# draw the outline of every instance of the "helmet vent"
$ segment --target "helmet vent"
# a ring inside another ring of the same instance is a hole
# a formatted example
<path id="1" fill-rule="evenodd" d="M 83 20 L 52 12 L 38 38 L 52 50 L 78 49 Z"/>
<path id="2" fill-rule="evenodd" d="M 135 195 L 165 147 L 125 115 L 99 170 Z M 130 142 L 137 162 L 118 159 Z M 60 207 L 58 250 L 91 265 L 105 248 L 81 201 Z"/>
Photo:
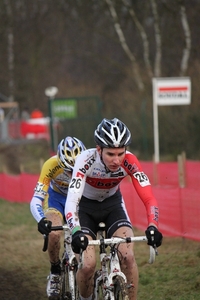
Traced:
<path id="1" fill-rule="evenodd" d="M 131 134 L 129 130 L 125 124 L 118 119 L 116 118 L 115 118 L 111 120 L 103 119 L 101 123 L 100 123 L 95 131 L 94 136 L 95 141 L 99 146 L 109 148 L 118 148 L 125 147 L 130 144 L 131 140 Z"/>
<path id="2" fill-rule="evenodd" d="M 75 160 L 80 153 L 86 149 L 86 148 L 82 142 L 76 138 L 74 136 L 73 138 L 69 136 L 62 140 L 58 146 L 57 155 L 58 164 L 63 168 L 68 170 L 73 171 L 73 167 L 75 163 Z"/>

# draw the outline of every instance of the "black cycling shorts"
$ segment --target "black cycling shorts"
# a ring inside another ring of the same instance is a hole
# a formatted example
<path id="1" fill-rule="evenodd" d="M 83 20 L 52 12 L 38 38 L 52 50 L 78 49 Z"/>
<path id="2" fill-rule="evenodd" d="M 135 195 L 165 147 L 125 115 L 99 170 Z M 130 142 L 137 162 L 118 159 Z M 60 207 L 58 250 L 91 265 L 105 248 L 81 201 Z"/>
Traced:
<path id="1" fill-rule="evenodd" d="M 82 196 L 79 206 L 78 213 L 79 211 L 79 218 L 82 231 L 86 234 L 91 236 L 94 239 L 96 239 L 96 234 L 98 230 L 98 224 L 103 221 L 106 225 L 105 231 L 106 233 L 106 237 L 110 238 L 117 229 L 124 226 L 132 228 L 132 226 L 126 209 L 124 204 L 120 190 L 118 190 L 115 194 L 108 198 L 100 202 L 96 200 L 92 200 Z"/>

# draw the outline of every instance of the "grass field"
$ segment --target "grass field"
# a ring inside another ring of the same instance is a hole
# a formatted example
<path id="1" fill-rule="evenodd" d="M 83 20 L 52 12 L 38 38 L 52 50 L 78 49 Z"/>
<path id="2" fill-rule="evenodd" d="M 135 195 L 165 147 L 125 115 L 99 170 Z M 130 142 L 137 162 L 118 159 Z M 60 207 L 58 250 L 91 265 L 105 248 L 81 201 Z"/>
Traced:
<path id="1" fill-rule="evenodd" d="M 29 204 L 10 203 L 6 201 L 0 200 L 0 300 L 46 300 L 46 278 L 49 272 L 49 265 L 47 253 L 42 251 L 43 241 L 42 235 L 37 230 L 37 225 L 30 212 L 29 208 Z M 138 300 L 171 300 L 175 299 L 180 300 L 200 300 L 200 243 L 179 238 L 164 238 L 163 244 L 159 249 L 159 255 L 153 265 L 148 265 L 148 246 L 144 243 L 139 243 L 135 245 L 135 253 L 139 269 L 140 278 Z M 142 231 L 135 230 L 136 234 L 144 234 Z"/>

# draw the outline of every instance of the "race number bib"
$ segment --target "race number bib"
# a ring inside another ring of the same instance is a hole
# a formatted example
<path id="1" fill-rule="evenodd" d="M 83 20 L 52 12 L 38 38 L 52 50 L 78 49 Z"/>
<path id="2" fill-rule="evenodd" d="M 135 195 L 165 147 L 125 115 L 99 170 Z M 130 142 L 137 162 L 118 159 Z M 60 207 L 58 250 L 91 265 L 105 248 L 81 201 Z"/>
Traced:
<path id="1" fill-rule="evenodd" d="M 143 173 L 145 172 L 137 172 L 133 174 L 134 178 L 137 179 L 137 180 L 142 187 L 144 187 L 150 185 L 149 179 L 148 178 L 146 174 Z"/>
<path id="2" fill-rule="evenodd" d="M 35 188 L 35 192 L 38 193 L 45 193 L 44 190 L 43 191 L 45 185 L 42 183 L 38 182 Z"/>
<path id="3" fill-rule="evenodd" d="M 69 186 L 69 189 L 74 193 L 79 193 L 81 188 L 82 178 L 78 177 L 74 177 L 74 179 L 73 177 Z"/>

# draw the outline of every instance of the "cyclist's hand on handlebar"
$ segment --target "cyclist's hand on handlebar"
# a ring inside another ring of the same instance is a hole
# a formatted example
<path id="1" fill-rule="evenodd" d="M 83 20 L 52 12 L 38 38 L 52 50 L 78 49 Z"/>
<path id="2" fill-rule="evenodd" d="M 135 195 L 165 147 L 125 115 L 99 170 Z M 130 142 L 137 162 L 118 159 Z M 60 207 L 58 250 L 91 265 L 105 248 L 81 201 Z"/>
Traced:
<path id="1" fill-rule="evenodd" d="M 72 244 L 71 242 L 73 252 L 78 254 L 80 253 L 80 249 L 86 250 L 85 249 L 87 248 L 88 244 L 88 239 L 81 230 L 79 230 L 75 232 L 72 236 Z"/>
<path id="2" fill-rule="evenodd" d="M 42 234 L 48 235 L 51 231 L 52 222 L 44 217 L 44 218 L 41 219 L 38 224 L 38 231 Z"/>
<path id="3" fill-rule="evenodd" d="M 161 232 L 159 232 L 159 230 L 154 226 L 149 226 L 145 232 L 146 236 L 148 241 L 147 244 L 152 246 L 155 247 L 159 247 L 162 243 L 163 236 Z"/>

